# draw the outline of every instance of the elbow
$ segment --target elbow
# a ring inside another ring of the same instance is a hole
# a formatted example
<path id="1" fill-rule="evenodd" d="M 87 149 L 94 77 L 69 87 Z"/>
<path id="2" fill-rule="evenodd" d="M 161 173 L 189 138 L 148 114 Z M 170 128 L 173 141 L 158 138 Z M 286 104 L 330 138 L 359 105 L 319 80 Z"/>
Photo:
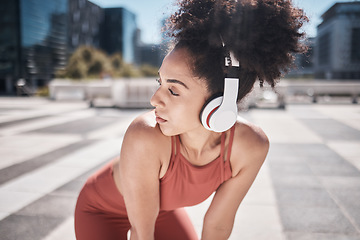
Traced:
<path id="1" fill-rule="evenodd" d="M 217 222 L 219 221 L 214 222 L 212 221 L 208 221 L 204 220 L 203 235 L 203 240 L 209 240 L 213 239 L 220 240 L 224 239 L 224 240 L 229 238 L 231 234 L 233 227 L 233 223 Z"/>

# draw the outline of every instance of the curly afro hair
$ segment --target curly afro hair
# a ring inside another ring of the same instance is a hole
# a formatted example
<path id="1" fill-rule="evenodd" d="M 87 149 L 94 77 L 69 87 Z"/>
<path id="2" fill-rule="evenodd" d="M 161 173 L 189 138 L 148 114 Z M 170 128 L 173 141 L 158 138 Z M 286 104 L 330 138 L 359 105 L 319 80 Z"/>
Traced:
<path id="1" fill-rule="evenodd" d="M 281 76 L 282 72 L 286 72 L 293 62 L 294 54 L 304 52 L 306 48 L 301 41 L 305 34 L 300 32 L 303 23 L 309 21 L 302 10 L 293 6 L 290 0 L 183 0 L 178 2 L 179 8 L 177 12 L 170 16 L 167 22 L 167 34 L 174 39 L 175 48 L 186 48 L 189 52 L 191 57 L 190 62 L 194 75 L 207 80 L 208 89 L 213 94 L 222 93 L 224 85 L 223 79 L 225 74 L 224 57 L 231 50 L 240 64 L 238 73 L 240 80 L 238 100 L 246 96 L 252 89 L 256 80 L 260 80 L 260 87 L 265 81 L 273 87 Z"/>

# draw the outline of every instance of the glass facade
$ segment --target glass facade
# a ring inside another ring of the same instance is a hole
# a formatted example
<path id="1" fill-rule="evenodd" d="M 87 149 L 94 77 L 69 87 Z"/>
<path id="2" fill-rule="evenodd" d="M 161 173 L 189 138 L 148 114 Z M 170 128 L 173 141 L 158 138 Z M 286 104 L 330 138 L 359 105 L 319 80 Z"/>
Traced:
<path id="1" fill-rule="evenodd" d="M 66 64 L 67 52 L 67 15 L 68 9 L 67 0 L 54 0 L 50 1 L 42 0 L 20 0 L 20 11 L 21 45 L 22 50 L 21 59 L 21 74 L 23 78 L 32 82 L 32 85 L 39 86 L 43 85 L 53 77 L 54 72 L 59 69 L 64 68 Z"/>
<path id="2" fill-rule="evenodd" d="M 66 64 L 66 50 L 68 0 L 2 0 L 0 11 L 0 93 L 13 94 L 15 91 L 16 82 L 20 79 L 24 79 L 30 86 L 41 86 L 46 84 L 53 76 L 54 72 L 58 69 L 63 68 Z"/>
<path id="3" fill-rule="evenodd" d="M 66 66 L 69 55 L 81 45 L 88 45 L 105 50 L 108 54 L 118 53 L 122 54 L 124 61 L 131 63 L 136 63 L 137 34 L 136 15 L 123 8 L 116 8 L 104 9 L 86 0 L 1 0 L 0 5 L 0 95 L 7 94 L 12 95 L 16 94 L 16 84 L 21 79 L 25 80 L 27 87 L 31 90 L 35 90 L 39 87 L 46 85 L 54 76 L 57 70 L 62 69 Z"/>
<path id="4" fill-rule="evenodd" d="M 100 27 L 103 20 L 103 9 L 96 5 L 88 1 L 84 0 L 69 0 L 68 37 L 68 50 L 70 54 L 75 51 L 78 46 L 83 45 L 89 45 L 100 49 Z"/>
<path id="5" fill-rule="evenodd" d="M 315 77 L 317 78 L 334 79 L 360 79 L 360 30 L 359 26 L 360 20 L 360 2 L 354 2 L 336 3 L 322 15 L 323 21 L 318 27 L 318 34 L 315 49 L 316 56 Z"/>
<path id="6" fill-rule="evenodd" d="M 108 54 L 112 54 L 117 52 L 121 53 L 125 62 L 133 63 L 135 62 L 136 40 L 137 32 L 136 17 L 134 14 L 123 8 L 105 8 L 104 21 L 102 27 L 102 34 L 101 46 Z"/>
<path id="7" fill-rule="evenodd" d="M 319 50 L 319 64 L 322 65 L 327 65 L 330 63 L 331 53 L 331 36 L 329 32 L 321 36 L 319 36 L 319 46 L 318 44 Z"/>
<path id="8" fill-rule="evenodd" d="M 360 28 L 354 28 L 352 29 L 351 46 L 351 61 L 354 63 L 359 63 L 360 61 Z"/>
<path id="9" fill-rule="evenodd" d="M 137 33 L 136 18 L 134 14 L 130 12 L 125 9 L 122 9 L 123 17 L 122 21 L 123 35 L 123 46 L 122 51 L 123 57 L 126 62 L 133 63 L 135 60 L 135 46 Z"/>
<path id="10" fill-rule="evenodd" d="M 19 10 L 19 5 L 17 1 L 11 0 L 1 1 L 0 16 L 0 93 L 11 93 L 15 91 L 14 80 L 19 74 L 19 64 L 20 52 L 19 45 L 20 47 Z"/>

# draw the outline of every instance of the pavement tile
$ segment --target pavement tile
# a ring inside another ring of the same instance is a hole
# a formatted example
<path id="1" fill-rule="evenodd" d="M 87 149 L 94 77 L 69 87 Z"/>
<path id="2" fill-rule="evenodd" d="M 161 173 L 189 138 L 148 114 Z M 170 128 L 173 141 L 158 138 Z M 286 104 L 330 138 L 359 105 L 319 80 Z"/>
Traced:
<path id="1" fill-rule="evenodd" d="M 324 233 L 302 233 L 290 232 L 286 232 L 286 239 L 289 240 L 360 240 L 360 235 L 356 234 L 356 235 L 334 234 Z"/>
<path id="2" fill-rule="evenodd" d="M 62 196 L 49 194 L 26 206 L 20 210 L 16 213 L 17 215 L 36 216 L 41 217 L 39 216 L 48 217 L 62 218 L 64 219 L 69 217 L 73 215 L 76 201 L 77 197 Z"/>
<path id="3" fill-rule="evenodd" d="M 0 189 L 3 191 L 14 192 L 19 192 L 40 193 L 45 194 L 57 188 L 65 183 L 70 180 L 80 175 L 83 171 L 83 169 L 79 168 L 62 167 L 50 165 L 44 167 L 32 172 L 31 174 L 27 174 L 21 177 L 2 185 Z"/>
<path id="4" fill-rule="evenodd" d="M 346 211 L 348 212 L 349 217 L 353 222 L 354 225 L 357 229 L 359 233 L 360 231 L 360 214 L 359 207 L 346 207 Z"/>
<path id="5" fill-rule="evenodd" d="M 357 141 L 333 141 L 327 142 L 327 144 L 331 149 L 337 153 L 343 158 L 353 165 L 354 166 L 360 171 L 360 139 Z"/>
<path id="6" fill-rule="evenodd" d="M 31 216 L 15 215 L 11 215 L 0 222 L 0 235 L 2 240 L 35 240 L 44 238 L 48 234 L 58 225 L 61 224 L 63 219 L 58 217 Z"/>
<path id="7" fill-rule="evenodd" d="M 354 176 L 320 176 L 319 178 L 321 182 L 321 184 L 330 190 L 335 189 L 342 189 L 356 191 L 360 190 L 360 177 L 358 176 L 352 177 Z"/>
<path id="8" fill-rule="evenodd" d="M 289 188 L 294 189 L 292 188 L 307 189 L 321 189 L 324 187 L 323 186 L 319 179 L 315 176 L 311 176 L 301 175 L 293 176 L 289 175 L 285 176 L 276 175 L 276 173 L 272 173 L 272 180 L 276 189 L 279 188 Z"/>
<path id="9" fill-rule="evenodd" d="M 51 233 L 41 240 L 77 240 L 75 239 L 74 224 L 74 219 L 75 218 L 71 217 L 69 218 L 54 229 L 51 232 Z"/>
<path id="10" fill-rule="evenodd" d="M 25 123 L 36 120 L 45 120 L 46 122 L 46 119 L 51 118 L 51 115 L 39 115 L 41 116 L 36 116 L 25 118 L 19 119 L 15 119 L 8 121 L 1 122 L 2 119 L 0 119 L 0 123 L 0 128 L 11 128 L 11 126 L 12 126 Z M 0 110 L 2 113 L 3 111 L 4 110 Z M 26 109 L 22 109 L 23 110 L 28 110 Z M 21 110 L 21 109 L 17 109 L 17 110 Z"/>
<path id="11" fill-rule="evenodd" d="M 0 137 L 0 156 L 2 156 L 0 163 L 0 169 L 5 168 L 18 163 L 24 162 L 28 160 L 58 149 L 81 140 L 80 136 L 74 135 L 48 134 L 21 134 L 13 136 Z"/>
<path id="12" fill-rule="evenodd" d="M 277 188 L 276 191 L 277 202 L 280 208 L 289 206 L 298 207 L 305 207 L 336 208 L 338 207 L 327 191 L 324 189 L 308 189 L 300 188 L 302 189 L 296 188 Z"/>
<path id="13" fill-rule="evenodd" d="M 324 144 L 312 143 L 314 144 L 304 143 L 295 143 L 291 144 L 275 143 L 270 143 L 270 148 L 268 156 L 272 162 L 280 162 L 285 164 L 292 163 L 303 163 L 305 159 L 306 163 L 326 164 L 333 163 L 343 163 L 344 159 L 330 148 Z"/>
<path id="14" fill-rule="evenodd" d="M 268 113 L 257 111 L 252 112 L 255 123 L 261 127 L 267 135 L 271 143 L 321 143 L 322 141 L 321 137 L 315 132 L 310 129 L 299 120 L 286 113 L 285 111 L 279 112 L 275 111 L 270 114 Z"/>
<path id="15" fill-rule="evenodd" d="M 52 151 L 51 150 L 39 156 L 30 159 L 24 162 L 18 163 L 2 169 L 0 169 L 0 185 L 12 179 L 20 176 L 27 173 L 51 163 L 57 160 L 65 155 L 70 154 L 75 151 L 80 149 L 85 146 L 91 145 L 93 143 L 97 141 L 93 140 L 83 140 L 85 141 L 76 142 Z"/>
<path id="16" fill-rule="evenodd" d="M 22 122 L 14 122 L 11 126 L 1 127 L 1 124 L 0 127 L 0 136 L 8 136 L 30 131 L 33 130 L 43 128 L 60 124 L 64 124 L 64 123 L 73 121 L 94 116 L 94 112 L 90 111 L 82 111 L 82 114 L 66 113 L 64 114 L 51 116 L 47 117 L 43 117 L 40 119 L 26 119 Z M 19 121 L 22 120 L 21 118 Z"/>
<path id="17" fill-rule="evenodd" d="M 283 225 L 284 232 L 290 231 L 291 232 L 318 233 L 328 233 L 351 234 L 357 234 L 358 232 L 341 211 L 340 209 L 336 208 L 312 207 L 285 206 L 281 206 L 279 210 Z"/>
<path id="18" fill-rule="evenodd" d="M 329 191 L 332 196 L 340 207 L 345 211 L 348 216 L 353 222 L 353 223 L 357 228 L 360 232 L 360 188 L 359 190 L 349 189 L 329 189 Z"/>
<path id="19" fill-rule="evenodd" d="M 275 161 L 273 161 L 270 166 L 271 169 L 274 173 L 275 171 L 278 176 L 292 176 L 296 175 L 296 176 L 300 175 L 307 176 L 311 176 L 314 174 L 313 173 L 308 165 L 305 161 L 301 161 L 293 163 L 288 164 L 290 163 L 285 164 L 283 163 L 279 163 Z"/>
<path id="20" fill-rule="evenodd" d="M 316 175 L 319 176 L 352 176 L 357 177 L 355 176 L 360 176 L 360 173 L 358 169 L 352 165 L 345 161 L 341 163 L 321 164 L 310 164 L 311 171 Z"/>
<path id="21" fill-rule="evenodd" d="M 356 105 L 352 104 L 353 105 L 313 105 L 312 108 L 316 109 L 316 111 L 320 112 L 325 115 L 329 117 L 328 118 L 337 120 L 338 121 L 360 131 L 360 104 Z"/>
<path id="22" fill-rule="evenodd" d="M 51 193 L 53 195 L 60 196 L 77 197 L 82 188 L 86 181 L 90 176 L 104 165 L 104 163 L 100 163 L 99 165 L 94 167 L 80 176 L 73 180 L 61 186 L 55 190 Z"/>
<path id="23" fill-rule="evenodd" d="M 41 193 L 27 192 L 14 192 L 4 191 L 0 190 L 0 212 L 4 213 L 2 216 L 3 217 L 7 215 L 5 213 L 9 214 L 13 213 L 17 211 L 23 207 L 27 205 L 41 197 Z"/>
<path id="24" fill-rule="evenodd" d="M 0 221 L 6 217 L 10 215 L 10 213 L 6 212 L 1 212 L 0 210 Z"/>
<path id="25" fill-rule="evenodd" d="M 317 109 L 312 107 L 311 105 L 288 105 L 286 111 L 289 114 L 297 118 L 298 119 L 310 119 L 308 118 L 315 119 L 324 119 L 328 118 L 328 116 Z"/>
<path id="26" fill-rule="evenodd" d="M 360 180 L 358 160 L 359 152 L 360 106 L 348 105 L 335 106 L 310 104 L 308 105 L 290 105 L 284 110 L 271 110 L 253 109 L 239 114 L 243 117 L 261 126 L 270 138 L 270 151 L 263 167 L 248 194 L 239 208 L 230 240 L 311 240 L 360 240 L 360 200 Z M 0 98 L 0 123 L 8 124 L 11 119 L 18 122 L 8 125 L 9 131 L 0 126 L 0 155 L 13 157 L 0 174 L 11 171 L 0 186 L 0 221 L 0 239 L 74 240 L 73 218 L 72 213 L 78 193 L 89 175 L 119 152 L 122 135 L 130 120 L 141 111 L 127 111 L 116 109 L 88 109 L 86 104 L 79 104 L 65 103 L 58 105 L 48 101 L 35 101 L 38 105 L 28 102 L 22 104 L 23 98 L 3 104 Z M 212 198 L 187 210 L 200 236 L 203 218 Z M 75 147 L 79 143 L 84 143 L 90 139 L 97 139 L 96 143 L 86 147 Z M 73 148 L 79 150 L 65 153 L 65 148 L 74 143 Z M 54 144 L 53 140 L 63 137 L 64 145 Z M 40 144 L 45 152 L 38 153 Z M 56 159 L 50 162 L 51 152 Z M 1 150 L 2 146 L 8 146 L 6 150 Z M 75 140 L 70 143 L 65 138 Z M 67 172 L 63 169 L 74 169 Z M 39 189 L 30 186 L 37 185 Z M 67 116 L 73 120 L 68 121 Z"/>
<path id="27" fill-rule="evenodd" d="M 302 119 L 301 121 L 305 123 L 311 130 L 319 135 L 326 140 L 341 140 L 348 141 L 355 140 L 355 141 L 360 139 L 360 131 L 356 129 L 342 123 L 336 120 L 332 119 Z"/>
<path id="28" fill-rule="evenodd" d="M 274 191 L 270 177 L 268 171 L 268 169 L 266 161 L 259 173 L 252 186 L 243 200 L 241 204 L 242 205 L 259 205 L 272 206 L 276 206 L 276 200 Z"/>
<path id="29" fill-rule="evenodd" d="M 31 131 L 31 132 L 42 133 L 51 133 L 64 134 L 68 133 L 71 134 L 85 134 L 89 132 L 108 125 L 116 122 L 120 120 L 116 118 L 106 117 L 91 116 L 93 117 L 91 117 L 77 120 L 60 124 L 53 126 L 43 128 Z"/>
<path id="30" fill-rule="evenodd" d="M 276 206 L 262 205 L 250 205 L 244 206 L 243 204 L 239 209 L 235 219 L 235 222 L 232 234 L 229 240 L 270 240 L 285 240 L 282 230 L 282 225 L 279 224 L 280 218 Z"/>
<path id="31" fill-rule="evenodd" d="M 2 220 L 0 223 L 0 229 L 3 227 L 9 227 L 8 231 L 12 231 L 11 234 L 9 232 L 3 231 L 5 237 L 4 240 L 23 239 L 31 239 L 64 240 L 75 240 L 73 224 L 73 210 L 74 212 L 77 197 L 80 190 L 89 175 L 98 169 L 104 163 L 101 163 L 75 179 L 44 196 L 36 196 L 32 202 L 28 202 L 28 204 L 18 204 L 17 208 L 12 209 L 12 215 L 5 213 L 1 213 L 0 218 L 3 214 Z M 15 227 L 16 223 L 20 224 L 23 220 L 25 223 L 20 230 Z M 28 231 L 39 228 L 41 225 L 41 231 L 30 232 L 30 237 L 26 235 Z M 21 195 L 22 193 L 18 193 L 18 199 L 26 200 L 27 198 Z M 49 223 L 40 225 L 43 221 L 50 221 Z M 0 204 L 2 198 L 0 194 Z M 15 194 L 11 192 L 8 194 Z M 20 209 L 21 206 L 25 206 L 24 207 Z M 10 206 L 10 204 L 5 205 Z"/>

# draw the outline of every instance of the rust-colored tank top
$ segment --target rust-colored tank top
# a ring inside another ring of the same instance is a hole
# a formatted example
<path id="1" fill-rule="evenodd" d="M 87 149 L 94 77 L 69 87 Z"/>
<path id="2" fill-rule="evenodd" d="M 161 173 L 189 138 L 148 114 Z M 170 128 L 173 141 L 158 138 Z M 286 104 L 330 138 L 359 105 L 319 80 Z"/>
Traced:
<path id="1" fill-rule="evenodd" d="M 221 149 L 220 156 L 213 161 L 203 166 L 196 166 L 190 163 L 180 152 L 180 141 L 179 136 L 172 137 L 172 154 L 167 172 L 160 180 L 160 210 L 171 210 L 182 207 L 195 205 L 205 200 L 225 181 L 232 177 L 230 162 L 230 158 L 235 126 L 230 129 L 230 137 L 226 159 L 224 159 L 225 145 L 225 133 L 222 133 L 221 138 Z"/>

